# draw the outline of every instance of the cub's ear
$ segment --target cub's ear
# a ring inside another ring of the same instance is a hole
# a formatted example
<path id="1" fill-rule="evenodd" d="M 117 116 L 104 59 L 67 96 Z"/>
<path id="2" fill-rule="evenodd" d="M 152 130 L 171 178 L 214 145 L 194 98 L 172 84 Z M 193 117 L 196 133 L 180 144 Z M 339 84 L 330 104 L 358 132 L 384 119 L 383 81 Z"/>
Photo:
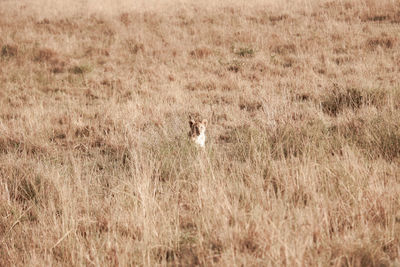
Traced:
<path id="1" fill-rule="evenodd" d="M 195 123 L 196 122 L 192 119 L 190 119 L 189 122 L 190 127 L 192 127 Z"/>
<path id="2" fill-rule="evenodd" d="M 203 119 L 202 122 L 204 125 L 205 126 L 207 126 L 208 123 L 207 119 Z"/>

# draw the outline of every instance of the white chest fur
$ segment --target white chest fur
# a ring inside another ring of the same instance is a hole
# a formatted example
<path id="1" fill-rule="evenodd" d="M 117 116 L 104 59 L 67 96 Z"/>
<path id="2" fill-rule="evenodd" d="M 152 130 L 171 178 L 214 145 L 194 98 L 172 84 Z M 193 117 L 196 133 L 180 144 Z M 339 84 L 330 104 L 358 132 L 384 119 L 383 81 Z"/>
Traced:
<path id="1" fill-rule="evenodd" d="M 201 133 L 201 134 L 196 137 L 195 136 L 194 142 L 201 147 L 205 147 L 205 143 L 206 137 L 204 133 Z"/>

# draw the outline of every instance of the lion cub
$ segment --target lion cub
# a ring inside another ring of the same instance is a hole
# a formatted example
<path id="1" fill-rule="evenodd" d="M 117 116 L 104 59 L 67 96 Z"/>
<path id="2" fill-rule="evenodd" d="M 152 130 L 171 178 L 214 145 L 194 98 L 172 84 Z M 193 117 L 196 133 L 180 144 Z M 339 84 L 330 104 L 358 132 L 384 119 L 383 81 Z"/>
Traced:
<path id="1" fill-rule="evenodd" d="M 190 130 L 189 135 L 192 141 L 197 145 L 203 148 L 205 147 L 205 143 L 206 137 L 205 132 L 207 125 L 208 121 L 205 119 L 201 120 L 195 120 L 190 118 L 189 122 L 190 128 Z"/>

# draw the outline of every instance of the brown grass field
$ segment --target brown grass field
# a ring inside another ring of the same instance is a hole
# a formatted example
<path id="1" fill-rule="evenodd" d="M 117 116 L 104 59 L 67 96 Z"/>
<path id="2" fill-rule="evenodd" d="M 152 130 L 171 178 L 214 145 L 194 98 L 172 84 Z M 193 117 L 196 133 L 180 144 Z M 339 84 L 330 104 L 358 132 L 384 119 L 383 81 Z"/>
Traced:
<path id="1" fill-rule="evenodd" d="M 0 266 L 377 266 L 400 266 L 400 2 L 395 0 L 354 0 L 210 1 L 174 0 L 168 1 L 0 0 Z M 201 151 L 188 140 L 188 115 L 206 118 L 208 122 L 206 149 Z"/>

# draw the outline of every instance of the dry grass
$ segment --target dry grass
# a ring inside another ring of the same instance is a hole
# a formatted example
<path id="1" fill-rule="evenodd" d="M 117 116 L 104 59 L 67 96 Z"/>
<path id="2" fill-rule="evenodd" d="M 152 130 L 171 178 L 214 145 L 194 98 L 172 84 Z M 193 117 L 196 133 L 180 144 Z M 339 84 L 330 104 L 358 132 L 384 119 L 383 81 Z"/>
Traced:
<path id="1" fill-rule="evenodd" d="M 61 265 L 130 266 L 142 265 L 297 266 L 398 266 L 400 262 L 400 8 L 398 1 L 251 1 L 242 4 L 238 1 L 215 3 L 208 1 L 115 2 L 114 1 L 31 1 L 0 1 L 0 266 L 39 266 Z M 198 151 L 188 140 L 188 116 L 197 114 L 209 120 L 206 151 Z"/>

